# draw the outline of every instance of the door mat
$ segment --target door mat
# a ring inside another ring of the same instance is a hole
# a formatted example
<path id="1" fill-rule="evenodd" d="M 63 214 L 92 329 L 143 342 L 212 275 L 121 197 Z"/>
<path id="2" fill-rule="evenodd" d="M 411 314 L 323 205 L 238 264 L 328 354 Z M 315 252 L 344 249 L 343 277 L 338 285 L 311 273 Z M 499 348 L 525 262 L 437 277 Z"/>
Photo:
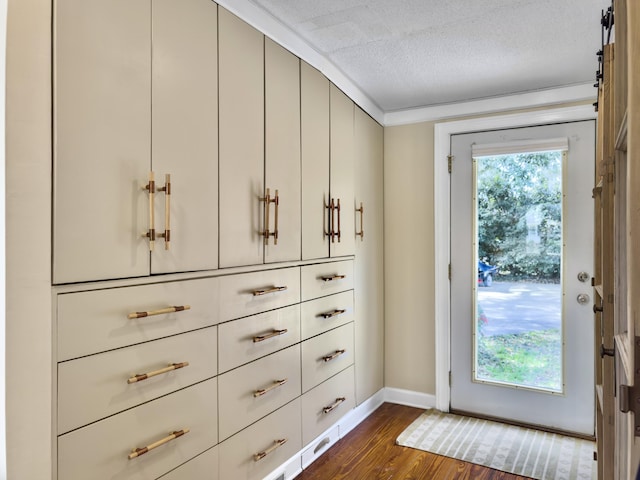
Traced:
<path id="1" fill-rule="evenodd" d="M 426 451 L 526 477 L 542 480 L 591 480 L 596 478 L 597 464 L 593 459 L 595 448 L 594 442 L 561 435 L 484 420 L 440 412 L 436 410 L 427 410 L 406 429 L 396 440 L 396 444 Z"/>

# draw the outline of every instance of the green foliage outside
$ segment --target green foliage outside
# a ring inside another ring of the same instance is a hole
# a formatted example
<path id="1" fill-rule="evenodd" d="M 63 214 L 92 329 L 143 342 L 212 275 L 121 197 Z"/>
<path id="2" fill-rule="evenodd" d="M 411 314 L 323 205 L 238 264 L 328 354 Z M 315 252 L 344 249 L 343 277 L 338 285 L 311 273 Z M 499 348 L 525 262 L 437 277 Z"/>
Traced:
<path id="1" fill-rule="evenodd" d="M 491 264 L 499 266 L 502 278 L 510 280 L 526 280 L 559 281 L 561 264 L 562 200 L 561 178 L 562 158 L 561 152 L 542 152 L 477 158 L 478 256 Z"/>

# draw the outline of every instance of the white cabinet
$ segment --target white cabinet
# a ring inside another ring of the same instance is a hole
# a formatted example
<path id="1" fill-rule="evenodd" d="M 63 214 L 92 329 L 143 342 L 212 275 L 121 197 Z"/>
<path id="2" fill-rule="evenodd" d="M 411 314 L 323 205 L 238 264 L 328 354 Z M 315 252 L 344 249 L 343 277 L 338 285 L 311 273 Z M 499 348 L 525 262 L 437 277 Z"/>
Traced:
<path id="1" fill-rule="evenodd" d="M 356 374 L 356 388 L 357 404 L 361 403 L 383 387 L 384 351 L 384 303 L 383 258 L 383 128 L 358 107 L 355 116 L 355 141 L 356 147 L 355 164 L 358 174 L 355 179 L 355 196 L 357 208 L 362 204 L 363 210 L 356 215 L 356 232 L 365 232 L 362 236 L 356 236 L 354 269 L 355 283 L 355 304 L 356 320 L 355 324 Z"/>
<path id="2" fill-rule="evenodd" d="M 190 0 L 177 3 L 165 0 L 151 2 L 69 0 L 55 4 L 54 39 L 54 173 L 53 282 L 57 284 L 213 268 L 217 267 L 217 221 L 216 216 L 217 186 L 217 96 L 215 92 L 217 75 L 216 28 L 217 5 L 207 0 Z M 156 202 L 150 201 L 147 185 L 150 172 L 155 170 L 157 188 L 165 187 L 165 174 L 170 174 L 171 194 L 167 202 L 165 193 L 155 192 Z M 165 235 L 168 230 L 170 241 L 167 251 L 165 238 L 157 238 L 153 251 L 144 233 Z"/>

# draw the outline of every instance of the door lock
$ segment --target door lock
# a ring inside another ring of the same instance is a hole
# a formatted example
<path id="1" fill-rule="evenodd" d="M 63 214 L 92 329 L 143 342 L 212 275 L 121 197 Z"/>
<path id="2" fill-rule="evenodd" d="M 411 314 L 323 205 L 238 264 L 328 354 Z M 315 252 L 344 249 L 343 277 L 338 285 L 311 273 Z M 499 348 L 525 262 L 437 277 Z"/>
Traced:
<path id="1" fill-rule="evenodd" d="M 577 302 L 581 305 L 585 305 L 589 303 L 590 301 L 590 297 L 589 295 L 585 293 L 582 293 L 577 296 Z"/>
<path id="2" fill-rule="evenodd" d="M 590 276 L 587 272 L 581 271 L 583 272 L 578 273 L 577 278 L 580 282 L 586 282 L 589 280 Z"/>

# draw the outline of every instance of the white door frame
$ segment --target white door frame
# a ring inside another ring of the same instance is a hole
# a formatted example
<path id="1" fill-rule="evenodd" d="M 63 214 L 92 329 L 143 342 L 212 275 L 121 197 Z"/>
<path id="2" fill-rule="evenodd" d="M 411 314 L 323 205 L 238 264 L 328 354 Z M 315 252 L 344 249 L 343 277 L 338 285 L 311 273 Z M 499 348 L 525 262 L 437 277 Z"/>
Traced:
<path id="1" fill-rule="evenodd" d="M 450 368 L 450 287 L 448 277 L 448 267 L 450 259 L 450 184 L 447 163 L 447 157 L 449 153 L 451 135 L 476 131 L 595 119 L 598 116 L 591 105 L 541 110 L 532 112 L 468 119 L 457 121 L 437 123 L 434 129 L 434 197 L 435 295 L 435 343 L 436 365 L 436 408 L 445 412 L 449 411 L 450 399 L 449 374 Z"/>

